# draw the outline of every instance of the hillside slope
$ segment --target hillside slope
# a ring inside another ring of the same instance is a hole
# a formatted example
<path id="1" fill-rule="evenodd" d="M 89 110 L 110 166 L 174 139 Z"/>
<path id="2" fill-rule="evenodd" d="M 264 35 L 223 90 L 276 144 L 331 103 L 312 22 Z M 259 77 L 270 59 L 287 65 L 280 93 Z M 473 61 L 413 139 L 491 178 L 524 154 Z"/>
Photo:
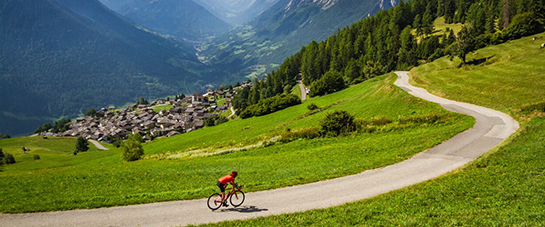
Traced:
<path id="1" fill-rule="evenodd" d="M 206 78 L 197 75 L 202 66 L 195 57 L 191 46 L 143 30 L 109 10 L 96 0 L 43 0 L 29 1 L 7 0 L 0 11 L 0 42 L 3 46 L 0 50 L 0 132 L 13 135 L 32 132 L 40 124 L 62 115 L 71 117 L 92 107 L 97 108 L 112 104 L 119 105 L 135 101 L 138 96 L 157 97 L 184 91 L 189 92 L 195 88 L 195 83 Z"/>
<path id="2" fill-rule="evenodd" d="M 195 0 L 195 2 L 201 5 L 213 14 L 219 18 L 233 25 L 239 25 L 247 22 L 258 16 L 280 0 Z"/>
<path id="3" fill-rule="evenodd" d="M 381 9 L 391 8 L 391 3 L 385 3 L 375 0 L 350 0 L 320 1 L 296 0 L 282 0 L 245 26 L 240 26 L 222 35 L 205 46 L 202 54 L 212 63 L 228 69 L 233 73 L 245 76 L 249 75 L 248 68 L 253 67 L 270 69 L 281 63 L 287 57 L 299 50 L 301 46 L 308 44 L 311 40 L 323 40 L 340 29 L 375 13 Z"/>
<path id="4" fill-rule="evenodd" d="M 543 137 L 545 130 L 545 101 L 544 97 L 545 65 L 545 49 L 539 49 L 545 33 L 477 50 L 467 58 L 470 64 L 458 69 L 459 60 L 451 61 L 446 57 L 418 67 L 411 71 L 412 84 L 425 87 L 432 93 L 448 98 L 481 105 L 506 112 L 521 122 L 521 129 L 504 143 L 473 162 L 453 173 L 416 185 L 369 199 L 330 208 L 242 221 L 225 222 L 206 226 L 306 226 L 311 225 L 322 226 L 362 224 L 372 226 L 388 225 L 403 226 L 498 226 L 541 226 L 545 221 L 545 212 L 542 208 L 545 200 L 545 141 Z"/>
<path id="5" fill-rule="evenodd" d="M 157 1 L 139 0 L 133 0 L 120 7 L 116 12 L 133 20 L 138 24 L 160 33 L 170 35 L 182 40 L 202 40 L 209 36 L 217 35 L 227 30 L 231 27 L 225 22 L 213 15 L 200 5 L 190 0 L 161 0 Z"/>

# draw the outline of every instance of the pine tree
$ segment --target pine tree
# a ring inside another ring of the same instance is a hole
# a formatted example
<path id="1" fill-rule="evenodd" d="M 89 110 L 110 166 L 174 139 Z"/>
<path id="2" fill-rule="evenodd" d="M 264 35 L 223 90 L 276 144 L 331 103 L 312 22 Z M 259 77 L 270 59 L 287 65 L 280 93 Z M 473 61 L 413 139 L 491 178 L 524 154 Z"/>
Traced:
<path id="1" fill-rule="evenodd" d="M 431 35 L 433 32 L 434 27 L 433 24 L 433 18 L 431 13 L 427 12 L 426 12 L 423 17 L 422 20 L 422 30 L 423 34 L 427 35 Z"/>
<path id="2" fill-rule="evenodd" d="M 415 16 L 413 23 L 413 28 L 416 29 L 416 34 L 417 36 L 421 36 L 423 32 L 422 25 L 422 20 L 420 14 L 419 14 Z"/>
<path id="3" fill-rule="evenodd" d="M 503 0 L 502 5 L 501 15 L 500 19 L 501 19 L 500 23 L 500 27 L 502 30 L 507 28 L 509 25 L 511 21 L 512 16 L 511 15 L 511 4 L 510 0 Z"/>

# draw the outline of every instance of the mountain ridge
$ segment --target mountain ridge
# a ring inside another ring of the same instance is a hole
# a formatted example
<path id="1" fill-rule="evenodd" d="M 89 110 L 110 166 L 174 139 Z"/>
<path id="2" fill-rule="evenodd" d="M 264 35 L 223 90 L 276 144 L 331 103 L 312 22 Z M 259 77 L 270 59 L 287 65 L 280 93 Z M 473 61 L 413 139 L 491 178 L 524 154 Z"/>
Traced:
<path id="1" fill-rule="evenodd" d="M 197 60 L 191 45 L 173 40 L 148 31 L 115 14 L 96 0 L 52 0 L 20 1 L 8 0 L 0 11 L 0 31 L 3 35 L 0 40 L 4 47 L 0 50 L 0 110 L 0 131 L 14 135 L 32 132 L 37 126 L 61 116 L 73 117 L 89 108 L 113 104 L 120 105 L 134 101 L 138 96 L 159 97 L 184 91 L 191 92 L 212 79 L 207 75 L 215 75 L 212 69 L 205 70 L 204 66 Z"/>

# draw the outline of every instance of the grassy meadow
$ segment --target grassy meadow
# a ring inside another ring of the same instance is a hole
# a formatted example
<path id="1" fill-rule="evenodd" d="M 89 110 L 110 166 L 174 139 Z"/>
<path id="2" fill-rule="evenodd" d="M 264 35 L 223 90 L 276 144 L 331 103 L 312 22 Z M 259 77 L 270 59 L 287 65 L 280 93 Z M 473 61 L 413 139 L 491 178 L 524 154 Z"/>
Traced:
<path id="1" fill-rule="evenodd" d="M 545 33 L 478 50 L 475 55 L 469 55 L 469 61 L 488 57 L 486 61 L 457 68 L 458 60 L 452 62 L 445 58 L 414 68 L 411 72 L 412 85 L 423 87 L 440 96 L 484 106 L 506 112 L 521 122 L 521 129 L 500 146 L 462 168 L 439 178 L 372 198 L 336 207 L 248 220 L 218 223 L 222 226 L 397 226 L 543 226 L 545 219 L 545 113 L 538 111 L 531 112 L 519 111 L 529 105 L 545 101 L 545 49 L 539 49 L 538 44 L 545 40 L 532 41 L 533 37 L 545 35 Z"/>
<path id="2" fill-rule="evenodd" d="M 469 63 L 461 67 L 457 67 L 460 63 L 459 58 L 452 61 L 445 57 L 432 63 L 423 65 L 411 70 L 411 84 L 425 88 L 432 93 L 449 99 L 458 100 L 499 110 L 516 117 L 521 117 L 525 115 L 521 110 L 525 106 L 545 101 L 545 50 L 539 48 L 544 39 L 531 40 L 533 38 L 545 35 L 544 33 L 505 43 L 500 45 L 487 47 L 468 54 L 467 60 Z"/>
<path id="3" fill-rule="evenodd" d="M 0 147 L 14 154 L 18 164 L 0 167 L 0 212 L 11 213 L 63 210 L 112 206 L 206 197 L 217 190 L 215 183 L 217 178 L 235 169 L 240 173 L 238 181 L 245 185 L 245 191 L 256 191 L 312 182 L 352 174 L 402 161 L 445 140 L 470 127 L 475 122 L 472 118 L 447 112 L 437 105 L 414 98 L 392 85 L 395 77 L 392 73 L 351 87 L 335 94 L 311 99 L 303 104 L 265 116 L 233 121 L 217 126 L 199 130 L 169 138 L 161 138 L 144 145 L 146 159 L 129 163 L 121 161 L 120 150 L 113 148 L 109 151 L 98 151 L 91 145 L 92 151 L 75 156 L 71 153 L 75 146 L 75 139 L 58 139 L 63 143 L 43 144 L 53 140 L 36 137 L 28 137 L 0 140 Z M 161 155 L 187 152 L 196 148 L 217 148 L 246 145 L 269 139 L 282 132 L 318 126 L 318 122 L 326 113 L 338 109 L 347 110 L 358 118 L 369 119 L 376 116 L 383 116 L 395 120 L 405 117 L 432 113 L 447 116 L 444 121 L 433 124 L 423 124 L 400 127 L 391 127 L 371 133 L 356 133 L 343 137 L 300 140 L 215 156 L 168 159 L 153 158 Z M 311 115 L 306 107 L 310 103 L 315 103 L 324 110 Z M 31 148 L 30 154 L 19 154 L 13 150 L 24 145 Z M 34 154 L 43 151 L 41 160 L 27 160 L 24 156 L 30 157 Z M 54 158 L 44 155 L 50 150 L 56 152 Z"/>

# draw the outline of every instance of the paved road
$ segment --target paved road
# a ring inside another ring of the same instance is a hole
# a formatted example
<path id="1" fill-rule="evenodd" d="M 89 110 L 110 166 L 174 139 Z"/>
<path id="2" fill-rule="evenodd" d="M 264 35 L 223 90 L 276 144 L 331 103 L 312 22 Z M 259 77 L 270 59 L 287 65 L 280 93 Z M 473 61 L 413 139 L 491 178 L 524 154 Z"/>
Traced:
<path id="1" fill-rule="evenodd" d="M 301 101 L 305 101 L 307 98 L 306 90 L 301 80 L 298 80 L 297 83 L 300 89 L 301 93 Z"/>
<path id="2" fill-rule="evenodd" d="M 93 143 L 98 149 L 103 150 L 109 150 L 109 149 L 103 146 L 97 141 L 93 140 L 89 140 L 89 142 Z"/>
<path id="3" fill-rule="evenodd" d="M 350 202 L 372 197 L 434 178 L 458 168 L 475 159 L 500 143 L 518 129 L 518 123 L 507 115 L 497 111 L 469 104 L 456 102 L 434 96 L 419 88 L 414 87 L 408 84 L 408 77 L 406 72 L 397 72 L 399 77 L 395 84 L 412 95 L 441 104 L 445 108 L 452 111 L 470 115 L 477 119 L 474 127 L 429 150 L 416 155 L 406 161 L 382 168 L 371 170 L 358 174 L 320 182 L 260 192 L 248 193 L 243 207 L 236 209 L 223 209 L 213 212 L 206 207 L 204 199 L 158 203 L 99 209 L 44 213 L 8 215 L 0 215 L 0 226 L 170 226 L 216 222 L 238 219 L 242 219 L 335 206 Z"/>
<path id="4" fill-rule="evenodd" d="M 236 112 L 235 111 L 233 106 L 230 106 L 229 111 L 230 109 L 231 113 L 227 118 L 231 118 L 234 114 L 235 115 Z"/>

